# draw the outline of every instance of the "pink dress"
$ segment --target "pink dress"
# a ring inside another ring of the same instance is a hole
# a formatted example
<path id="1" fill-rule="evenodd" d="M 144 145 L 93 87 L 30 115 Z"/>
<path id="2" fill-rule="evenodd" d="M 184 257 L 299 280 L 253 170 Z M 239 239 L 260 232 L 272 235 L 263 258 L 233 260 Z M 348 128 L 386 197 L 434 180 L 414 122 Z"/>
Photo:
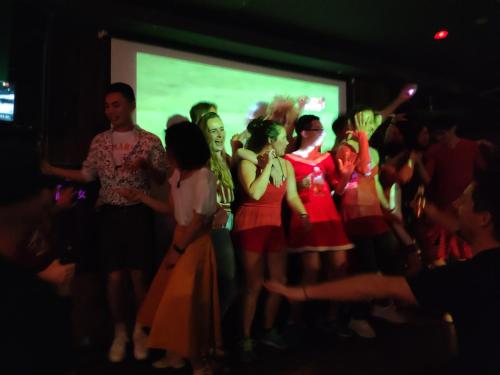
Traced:
<path id="1" fill-rule="evenodd" d="M 319 154 L 313 159 L 306 159 L 294 154 L 287 154 L 285 157 L 293 166 L 298 184 L 298 193 L 307 211 L 312 226 L 310 231 L 304 232 L 301 224 L 301 220 L 297 213 L 292 213 L 288 238 L 288 247 L 290 252 L 348 250 L 354 247 L 346 235 L 342 221 L 331 196 L 331 189 L 337 184 L 334 161 L 329 153 Z M 308 187 L 301 187 L 300 181 L 309 176 L 312 184 Z"/>

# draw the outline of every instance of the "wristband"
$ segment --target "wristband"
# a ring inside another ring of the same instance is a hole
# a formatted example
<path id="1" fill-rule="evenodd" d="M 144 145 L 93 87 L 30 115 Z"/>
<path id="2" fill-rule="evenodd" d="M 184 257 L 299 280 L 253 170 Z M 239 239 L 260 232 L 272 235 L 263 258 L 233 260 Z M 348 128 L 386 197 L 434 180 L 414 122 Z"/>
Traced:
<path id="1" fill-rule="evenodd" d="M 185 249 L 180 248 L 178 245 L 174 244 L 173 243 L 172 247 L 175 251 L 181 255 L 185 252 Z"/>

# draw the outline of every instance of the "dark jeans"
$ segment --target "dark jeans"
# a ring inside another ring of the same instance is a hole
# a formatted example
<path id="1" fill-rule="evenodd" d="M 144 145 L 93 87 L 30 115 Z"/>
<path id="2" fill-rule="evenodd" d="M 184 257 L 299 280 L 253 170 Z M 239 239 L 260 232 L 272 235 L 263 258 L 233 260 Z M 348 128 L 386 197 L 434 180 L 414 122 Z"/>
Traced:
<path id="1" fill-rule="evenodd" d="M 219 293 L 219 297 L 221 309 L 221 316 L 223 317 L 231 305 L 234 301 L 237 294 L 236 268 L 235 253 L 229 229 L 224 228 L 222 229 L 213 229 L 211 235 L 215 251 L 217 265 L 217 269 Z"/>

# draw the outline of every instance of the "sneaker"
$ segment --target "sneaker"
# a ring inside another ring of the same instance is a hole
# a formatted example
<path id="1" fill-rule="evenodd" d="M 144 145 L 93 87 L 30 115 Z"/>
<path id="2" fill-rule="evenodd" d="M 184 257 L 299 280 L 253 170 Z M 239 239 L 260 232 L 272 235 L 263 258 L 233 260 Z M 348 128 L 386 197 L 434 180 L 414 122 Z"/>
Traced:
<path id="1" fill-rule="evenodd" d="M 262 337 L 260 338 L 260 342 L 265 345 L 274 348 L 278 350 L 285 350 L 289 347 L 287 343 L 281 335 L 273 328 L 273 329 L 266 331 Z"/>
<path id="2" fill-rule="evenodd" d="M 149 350 L 147 346 L 147 342 L 148 336 L 142 332 L 137 332 L 139 333 L 134 334 L 133 340 L 134 348 L 134 358 L 139 361 L 147 359 L 147 358 L 149 354 Z"/>
<path id="3" fill-rule="evenodd" d="M 251 362 L 255 361 L 256 357 L 254 349 L 255 346 L 255 342 L 249 337 L 247 337 L 242 339 L 239 343 L 239 356 L 240 362 L 245 363 L 251 363 Z"/>
<path id="4" fill-rule="evenodd" d="M 177 369 L 183 368 L 186 364 L 185 360 L 176 354 L 168 353 L 160 359 L 152 363 L 152 367 L 158 369 L 172 368 Z"/>
<path id="5" fill-rule="evenodd" d="M 351 319 L 350 323 L 349 324 L 349 328 L 353 331 L 360 337 L 370 339 L 377 337 L 375 332 L 369 323 L 365 320 Z"/>
<path id="6" fill-rule="evenodd" d="M 109 350 L 108 358 L 111 363 L 118 363 L 122 362 L 125 358 L 126 354 L 126 346 L 128 342 L 128 339 L 126 335 L 120 334 L 115 337 Z"/>
<path id="7" fill-rule="evenodd" d="M 395 309 L 397 308 L 391 304 L 387 306 L 374 305 L 372 312 L 372 316 L 396 324 L 402 324 L 407 323 L 407 319 L 399 312 Z"/>

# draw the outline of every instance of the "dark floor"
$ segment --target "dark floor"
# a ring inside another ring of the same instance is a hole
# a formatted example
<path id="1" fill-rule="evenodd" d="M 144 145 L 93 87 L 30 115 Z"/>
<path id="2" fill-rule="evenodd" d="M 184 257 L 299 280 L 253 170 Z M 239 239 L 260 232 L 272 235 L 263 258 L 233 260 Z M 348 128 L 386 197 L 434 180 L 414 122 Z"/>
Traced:
<path id="1" fill-rule="evenodd" d="M 282 353 L 263 348 L 259 348 L 259 361 L 249 366 L 241 366 L 231 359 L 231 347 L 226 347 L 228 358 L 214 363 L 218 374 L 249 374 L 270 375 L 291 374 L 296 375 L 333 374 L 337 375 L 378 374 L 390 375 L 410 374 L 439 366 L 449 358 L 454 349 L 454 334 L 453 325 L 445 323 L 438 317 L 412 310 L 408 311 L 409 323 L 397 326 L 378 320 L 372 320 L 378 335 L 376 339 L 370 340 L 355 338 L 342 339 L 324 330 L 308 328 L 295 347 Z M 77 373 L 82 375 L 105 374 L 190 374 L 189 369 L 179 370 L 157 370 L 152 368 L 150 362 L 139 363 L 133 360 L 131 354 L 123 364 L 112 365 L 107 362 L 106 356 L 110 338 L 110 331 L 105 309 L 103 290 L 89 287 L 99 282 L 93 276 L 89 278 L 80 277 L 76 284 L 76 291 L 80 297 L 74 299 L 74 326 L 77 339 L 83 346 L 78 350 Z M 153 352 L 153 358 L 159 354 Z"/>

